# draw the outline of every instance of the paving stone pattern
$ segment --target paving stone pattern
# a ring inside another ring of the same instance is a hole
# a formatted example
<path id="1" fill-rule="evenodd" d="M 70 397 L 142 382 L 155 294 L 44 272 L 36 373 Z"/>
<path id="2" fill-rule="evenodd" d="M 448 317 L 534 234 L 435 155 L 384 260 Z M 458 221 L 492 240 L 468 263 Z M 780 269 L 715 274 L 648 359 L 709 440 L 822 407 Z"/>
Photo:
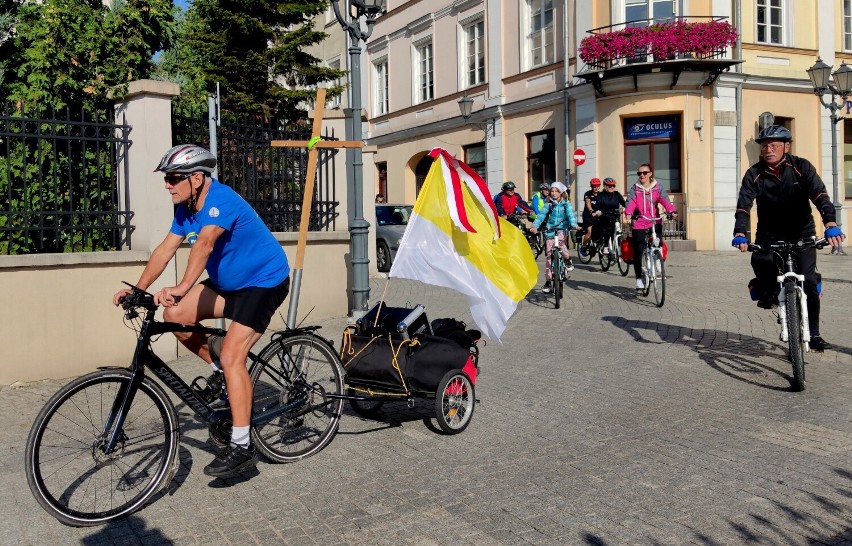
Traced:
<path id="1" fill-rule="evenodd" d="M 431 400 L 385 405 L 375 421 L 360 418 L 346 408 L 337 437 L 327 448 L 307 460 L 283 466 L 262 462 L 256 470 L 233 480 L 212 480 L 201 472 L 214 455 L 203 426 L 182 406 L 181 468 L 169 488 L 136 515 L 100 528 L 76 529 L 61 525 L 38 507 L 27 486 L 22 461 L 26 436 L 37 411 L 64 382 L 49 381 L 0 390 L 0 409 L 7 422 L 0 430 L 0 544 L 237 544 L 476 544 L 681 544 L 852 545 L 852 345 L 849 308 L 852 294 L 852 259 L 821 255 L 819 263 L 824 279 L 822 334 L 836 348 L 821 355 L 807 354 L 807 392 L 789 392 L 791 371 L 772 311 L 758 309 L 747 297 L 748 256 L 735 253 L 672 253 L 668 265 L 668 298 L 662 310 L 635 294 L 633 277 L 578 264 L 568 283 L 563 308 L 555 310 L 549 297 L 534 289 L 512 318 L 501 345 L 492 341 L 482 349 L 476 408 L 470 428 L 458 436 L 437 433 Z M 404 280 L 373 279 L 372 296 L 394 305 L 424 303 L 431 318 L 450 316 L 471 322 L 465 302 L 457 293 Z M 197 359 L 186 358 L 174 364 L 186 378 L 207 372 Z M 323 332 L 339 345 L 345 318 L 325 321 Z"/>

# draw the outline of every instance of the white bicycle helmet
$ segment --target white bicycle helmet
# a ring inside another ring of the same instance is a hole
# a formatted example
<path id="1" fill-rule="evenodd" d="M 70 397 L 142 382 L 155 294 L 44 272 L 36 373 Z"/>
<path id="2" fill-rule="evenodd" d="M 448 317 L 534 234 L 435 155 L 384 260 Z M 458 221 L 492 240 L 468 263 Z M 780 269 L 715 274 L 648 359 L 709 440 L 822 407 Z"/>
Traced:
<path id="1" fill-rule="evenodd" d="M 215 156 L 206 149 L 196 145 L 190 144 L 182 144 L 173 147 L 167 151 L 160 161 L 154 172 L 160 171 L 164 173 L 187 174 L 200 171 L 208 175 L 212 174 L 217 162 Z"/>

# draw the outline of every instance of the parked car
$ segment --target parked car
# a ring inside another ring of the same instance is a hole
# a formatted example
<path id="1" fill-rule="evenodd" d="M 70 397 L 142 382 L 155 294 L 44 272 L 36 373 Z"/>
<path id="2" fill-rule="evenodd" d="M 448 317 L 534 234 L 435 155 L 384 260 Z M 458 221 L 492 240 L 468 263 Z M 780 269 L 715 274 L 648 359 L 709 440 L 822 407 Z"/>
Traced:
<path id="1" fill-rule="evenodd" d="M 401 240 L 412 212 L 412 205 L 387 204 L 376 204 L 376 259 L 378 271 L 385 272 L 390 270 Z"/>

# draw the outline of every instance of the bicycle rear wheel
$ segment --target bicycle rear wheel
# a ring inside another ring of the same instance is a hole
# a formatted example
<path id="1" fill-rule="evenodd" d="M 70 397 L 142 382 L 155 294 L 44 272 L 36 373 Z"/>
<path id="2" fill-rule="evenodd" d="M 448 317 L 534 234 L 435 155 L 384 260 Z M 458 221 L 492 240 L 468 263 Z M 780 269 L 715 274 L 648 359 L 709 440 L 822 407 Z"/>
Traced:
<path id="1" fill-rule="evenodd" d="M 654 270 L 655 274 L 653 284 L 656 307 L 663 307 L 665 300 L 665 289 L 666 285 L 665 272 L 665 263 L 661 256 L 660 252 L 656 251 L 652 254 L 655 261 L 655 265 Z"/>
<path id="2" fill-rule="evenodd" d="M 804 352 L 804 345 L 802 333 L 802 319 L 797 292 L 794 287 L 789 286 L 785 288 L 785 303 L 786 317 L 788 332 L 788 338 L 789 358 L 791 362 L 793 370 L 793 379 L 792 386 L 794 391 L 803 391 L 805 387 Z"/>
<path id="3" fill-rule="evenodd" d="M 276 462 L 292 462 L 309 456 L 317 452 L 330 442 L 336 432 L 342 410 L 342 398 L 329 398 L 329 395 L 341 396 L 344 388 L 340 365 L 334 351 L 323 339 L 313 335 L 296 335 L 275 340 L 265 347 L 251 369 L 251 377 L 254 389 L 252 415 L 253 425 L 252 434 L 257 448 L 269 459 Z M 265 413 L 273 416 L 258 423 L 253 422 Z"/>
<path id="4" fill-rule="evenodd" d="M 139 509 L 165 485 L 170 482 L 176 469 L 179 440 L 179 425 L 174 407 L 168 397 L 159 386 L 148 378 L 143 379 L 128 410 L 115 450 L 107 455 L 102 448 L 110 431 L 104 431 L 116 405 L 130 383 L 130 370 L 102 370 L 80 377 L 63 387 L 48 401 L 35 420 L 26 444 L 25 467 L 28 484 L 38 503 L 50 514 L 63 523 L 72 526 L 88 526 L 102 524 L 128 515 Z"/>

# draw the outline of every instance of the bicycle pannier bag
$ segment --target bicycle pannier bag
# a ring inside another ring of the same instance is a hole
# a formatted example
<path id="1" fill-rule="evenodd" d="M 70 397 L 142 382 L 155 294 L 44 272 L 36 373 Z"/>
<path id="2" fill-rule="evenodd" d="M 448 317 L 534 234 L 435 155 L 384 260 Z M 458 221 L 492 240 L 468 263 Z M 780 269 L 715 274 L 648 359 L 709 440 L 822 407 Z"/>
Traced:
<path id="1" fill-rule="evenodd" d="M 626 238 L 621 242 L 621 246 L 620 250 L 621 254 L 621 259 L 626 262 L 631 262 L 634 258 L 634 250 L 632 240 L 631 238 Z"/>

